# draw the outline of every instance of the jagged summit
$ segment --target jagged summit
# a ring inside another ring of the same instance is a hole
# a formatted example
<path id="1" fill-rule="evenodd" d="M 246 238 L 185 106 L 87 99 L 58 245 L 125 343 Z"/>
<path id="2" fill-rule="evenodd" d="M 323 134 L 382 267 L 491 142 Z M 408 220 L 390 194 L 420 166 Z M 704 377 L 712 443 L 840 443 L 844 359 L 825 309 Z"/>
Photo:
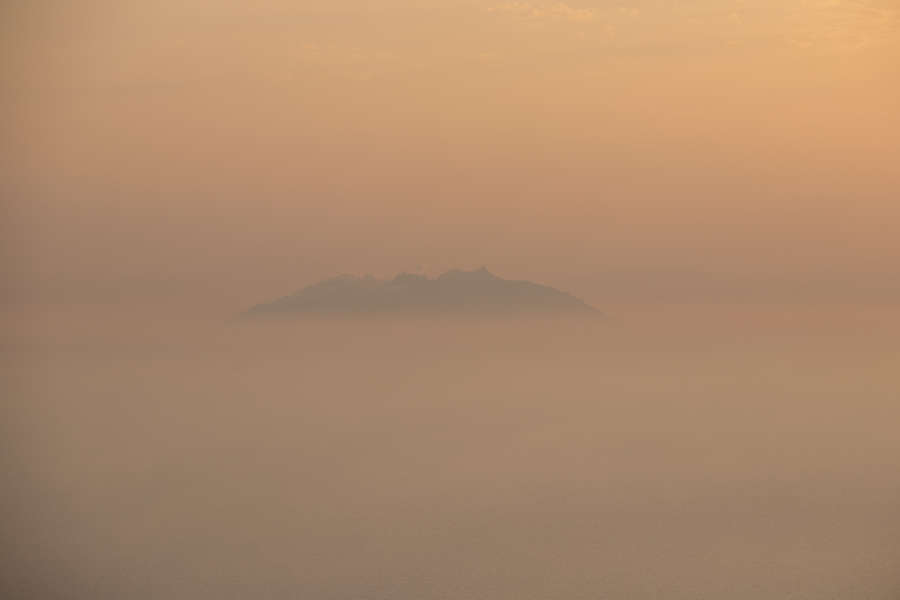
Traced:
<path id="1" fill-rule="evenodd" d="M 488 281 L 503 280 L 492 274 L 486 267 L 482 267 L 477 270 L 467 271 L 456 269 L 449 270 L 438 277 L 437 281 Z"/>
<path id="2" fill-rule="evenodd" d="M 433 279 L 422 275 L 401 273 L 389 280 L 343 275 L 314 284 L 286 297 L 251 308 L 247 314 L 251 316 L 321 314 L 392 314 L 453 313 L 517 314 L 536 312 L 598 314 L 595 309 L 572 295 L 549 287 L 526 281 L 503 280 L 483 267 L 472 271 L 450 270 Z"/>
<path id="3" fill-rule="evenodd" d="M 413 284 L 427 282 L 428 278 L 423 275 L 414 274 L 403 272 L 394 277 L 389 283 L 397 285 L 408 284 Z"/>

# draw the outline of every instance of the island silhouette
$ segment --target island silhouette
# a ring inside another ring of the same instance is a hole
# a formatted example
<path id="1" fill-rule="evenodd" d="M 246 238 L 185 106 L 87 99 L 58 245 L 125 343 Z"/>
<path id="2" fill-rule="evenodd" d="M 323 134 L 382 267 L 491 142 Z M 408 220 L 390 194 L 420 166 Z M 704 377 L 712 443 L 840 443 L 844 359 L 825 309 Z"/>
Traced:
<path id="1" fill-rule="evenodd" d="M 599 311 L 575 296 L 551 287 L 527 281 L 501 279 L 483 267 L 472 271 L 450 270 L 435 278 L 409 273 L 401 273 L 392 279 L 380 279 L 370 276 L 361 277 L 344 275 L 328 279 L 304 288 L 293 294 L 251 308 L 244 314 L 251 317 L 280 316 L 361 314 L 479 314 L 494 315 L 534 313 L 600 315 Z"/>

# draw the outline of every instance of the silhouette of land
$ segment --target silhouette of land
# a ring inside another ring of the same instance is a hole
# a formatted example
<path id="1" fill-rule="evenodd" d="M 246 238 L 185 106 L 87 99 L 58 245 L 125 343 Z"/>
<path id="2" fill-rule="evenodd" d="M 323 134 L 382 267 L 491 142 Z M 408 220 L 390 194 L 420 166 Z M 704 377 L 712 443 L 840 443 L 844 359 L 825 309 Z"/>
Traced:
<path id="1" fill-rule="evenodd" d="M 470 271 L 450 270 L 435 278 L 403 272 L 390 280 L 342 275 L 307 287 L 291 295 L 253 307 L 245 314 L 251 316 L 320 314 L 414 314 L 447 313 L 478 314 L 567 313 L 600 315 L 597 310 L 571 294 L 546 286 L 527 281 L 507 280 L 490 273 L 486 268 Z"/>

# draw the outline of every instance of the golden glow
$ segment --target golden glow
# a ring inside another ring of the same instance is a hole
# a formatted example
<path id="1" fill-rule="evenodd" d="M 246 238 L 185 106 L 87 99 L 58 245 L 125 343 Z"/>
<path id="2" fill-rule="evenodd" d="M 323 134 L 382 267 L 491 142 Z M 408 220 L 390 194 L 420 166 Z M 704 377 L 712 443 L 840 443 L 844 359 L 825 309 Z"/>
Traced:
<path id="1" fill-rule="evenodd" d="M 338 271 L 390 273 L 422 263 L 441 268 L 488 264 L 503 272 L 538 279 L 614 269 L 695 269 L 734 276 L 789 278 L 804 273 L 880 281 L 900 257 L 900 243 L 885 223 L 900 221 L 896 159 L 900 146 L 900 12 L 892 0 L 624 1 L 290 1 L 241 2 L 164 0 L 157 2 L 38 3 L 5 8 L 4 101 L 12 121 L 13 213 L 19 220 L 28 272 L 40 281 L 121 278 L 156 281 L 160 273 L 213 287 L 282 281 L 288 274 L 310 280 Z M 77 256 L 59 250 L 78 241 Z"/>

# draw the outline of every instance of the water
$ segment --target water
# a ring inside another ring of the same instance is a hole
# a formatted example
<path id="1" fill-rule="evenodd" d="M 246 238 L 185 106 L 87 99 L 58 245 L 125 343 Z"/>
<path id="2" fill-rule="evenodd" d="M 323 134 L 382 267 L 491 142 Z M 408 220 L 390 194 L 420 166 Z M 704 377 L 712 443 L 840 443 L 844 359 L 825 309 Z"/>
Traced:
<path id="1" fill-rule="evenodd" d="M 336 320 L 239 324 L 221 315 L 51 308 L 7 315 L 4 347 L 8 482 L 3 502 L 7 560 L 4 578 L 13 598 L 137 599 L 312 598 L 325 600 L 534 599 L 896 599 L 900 588 L 900 312 L 891 307 L 614 307 L 606 321 L 550 320 Z"/>

